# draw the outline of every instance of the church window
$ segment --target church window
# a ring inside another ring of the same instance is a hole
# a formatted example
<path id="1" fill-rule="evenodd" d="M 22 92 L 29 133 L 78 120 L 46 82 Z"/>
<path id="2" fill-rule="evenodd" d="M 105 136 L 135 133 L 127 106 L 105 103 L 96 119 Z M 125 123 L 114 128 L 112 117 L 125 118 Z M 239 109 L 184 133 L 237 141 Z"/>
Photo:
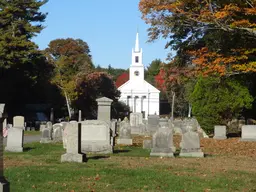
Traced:
<path id="1" fill-rule="evenodd" d="M 135 62 L 138 63 L 139 63 L 139 57 L 137 56 L 135 56 Z"/>
<path id="2" fill-rule="evenodd" d="M 139 76 L 139 71 L 136 71 L 134 72 L 135 76 Z"/>

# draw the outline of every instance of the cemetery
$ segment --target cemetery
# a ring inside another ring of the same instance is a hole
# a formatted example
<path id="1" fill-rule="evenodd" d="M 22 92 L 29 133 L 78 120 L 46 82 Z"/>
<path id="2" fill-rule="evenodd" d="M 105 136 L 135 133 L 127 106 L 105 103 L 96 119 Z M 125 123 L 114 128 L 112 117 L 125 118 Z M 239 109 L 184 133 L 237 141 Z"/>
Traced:
<path id="1" fill-rule="evenodd" d="M 136 134 L 131 133 L 133 124 L 127 117 L 122 120 L 110 120 L 110 108 L 101 110 L 104 103 L 98 101 L 98 120 L 73 121 L 54 124 L 47 122 L 44 128 L 36 133 L 41 134 L 41 139 L 35 142 L 24 143 L 24 117 L 14 117 L 14 125 L 8 134 L 6 146 L 4 150 L 4 175 L 11 184 L 11 189 L 15 191 L 142 191 L 188 191 L 246 191 L 255 190 L 256 166 L 256 143 L 253 139 L 253 133 L 251 138 L 246 137 L 251 127 L 242 134 L 242 138 L 227 138 L 225 131 L 219 131 L 220 127 L 224 130 L 225 126 L 215 126 L 215 135 L 210 137 L 203 133 L 196 119 L 172 120 L 167 118 L 151 117 L 145 122 L 145 129 Z M 179 126 L 180 131 L 175 133 L 175 126 Z M 180 185 L 179 182 L 185 182 L 185 185 Z M 25 137 L 34 136 L 34 133 Z M 14 139 L 12 134 L 16 134 Z M 141 123 L 136 125 L 140 127 Z"/>
<path id="2" fill-rule="evenodd" d="M 256 0 L 203 1 L 191 0 L 144 0 L 115 2 L 109 1 L 65 1 L 31 0 L 27 1 L 15 0 L 0 0 L 0 83 L 1 87 L 0 104 L 0 192 L 143 192 L 251 192 L 256 191 L 256 25 Z M 134 28 L 137 22 L 136 37 Z"/>

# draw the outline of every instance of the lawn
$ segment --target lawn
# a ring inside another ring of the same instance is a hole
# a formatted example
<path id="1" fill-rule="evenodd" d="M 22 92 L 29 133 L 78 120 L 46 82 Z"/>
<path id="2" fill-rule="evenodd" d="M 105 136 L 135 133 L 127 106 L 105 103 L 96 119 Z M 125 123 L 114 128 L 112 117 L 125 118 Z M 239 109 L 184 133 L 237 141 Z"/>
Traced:
<path id="1" fill-rule="evenodd" d="M 116 146 L 114 155 L 107 156 L 98 156 L 88 155 L 88 161 L 82 164 L 76 163 L 60 163 L 60 156 L 65 153 L 61 143 L 51 144 L 47 144 L 33 143 L 25 145 L 25 152 L 21 153 L 4 153 L 5 171 L 5 175 L 7 179 L 11 184 L 11 191 L 16 192 L 56 192 L 54 191 L 63 192 L 110 191 L 145 191 L 198 192 L 203 192 L 212 191 L 216 192 L 223 191 L 256 191 L 256 156 L 254 153 L 246 154 L 234 152 L 237 154 L 227 153 L 220 153 L 214 150 L 210 150 L 208 147 L 214 145 L 221 146 L 220 142 L 210 139 L 200 142 L 204 144 L 203 149 L 209 154 L 204 158 L 171 158 L 149 157 L 150 150 L 142 149 L 138 143 L 134 146 L 130 147 L 122 146 Z M 246 144 L 238 142 L 236 146 L 232 145 L 240 150 L 247 150 L 254 145 L 250 143 Z M 247 147 L 243 149 L 240 145 Z M 230 142 L 237 142 L 231 139 Z"/>
<path id="2" fill-rule="evenodd" d="M 24 131 L 24 135 L 26 136 L 37 135 L 41 135 L 41 132 L 39 131 Z"/>

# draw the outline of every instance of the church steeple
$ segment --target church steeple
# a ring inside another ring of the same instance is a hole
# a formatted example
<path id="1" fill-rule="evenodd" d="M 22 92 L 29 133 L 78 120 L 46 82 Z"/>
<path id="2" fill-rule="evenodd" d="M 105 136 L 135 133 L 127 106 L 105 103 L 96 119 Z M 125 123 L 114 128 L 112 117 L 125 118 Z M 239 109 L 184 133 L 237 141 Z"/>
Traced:
<path id="1" fill-rule="evenodd" d="M 136 36 L 135 48 L 135 52 L 139 52 L 140 51 L 139 48 L 139 35 L 138 30 Z"/>
<path id="2" fill-rule="evenodd" d="M 130 68 L 130 80 L 132 81 L 136 81 L 138 83 L 143 83 L 144 79 L 144 67 L 142 58 L 143 54 L 142 52 L 142 48 L 140 48 L 139 43 L 139 34 L 137 30 L 136 36 L 135 47 L 136 48 L 132 49 L 132 62 Z"/>

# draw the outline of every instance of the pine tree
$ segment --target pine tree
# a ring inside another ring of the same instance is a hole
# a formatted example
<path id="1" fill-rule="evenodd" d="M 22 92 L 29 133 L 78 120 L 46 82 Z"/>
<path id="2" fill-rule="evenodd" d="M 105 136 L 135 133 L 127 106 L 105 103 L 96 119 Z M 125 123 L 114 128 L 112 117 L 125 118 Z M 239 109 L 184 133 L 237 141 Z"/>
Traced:
<path id="1" fill-rule="evenodd" d="M 19 65 L 30 61 L 31 57 L 37 52 L 37 45 L 30 40 L 39 33 L 44 27 L 40 23 L 44 21 L 48 13 L 43 13 L 39 11 L 40 7 L 45 4 L 49 0 L 44 0 L 40 1 L 36 0 L 0 0 L 0 68 L 9 68 L 13 66 L 17 67 Z"/>

